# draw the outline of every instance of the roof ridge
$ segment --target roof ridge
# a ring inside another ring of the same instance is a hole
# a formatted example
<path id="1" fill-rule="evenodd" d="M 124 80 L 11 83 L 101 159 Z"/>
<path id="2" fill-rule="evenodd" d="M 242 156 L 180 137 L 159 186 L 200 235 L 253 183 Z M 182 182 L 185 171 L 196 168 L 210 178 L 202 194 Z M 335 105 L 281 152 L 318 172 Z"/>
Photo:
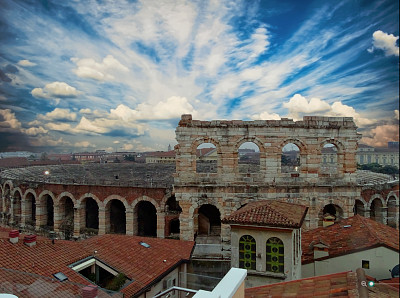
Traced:
<path id="1" fill-rule="evenodd" d="M 283 219 L 287 221 L 291 224 L 295 224 L 294 222 L 289 219 L 280 212 L 276 210 L 277 209 L 271 207 L 270 204 L 271 202 L 266 201 L 264 202 L 260 201 L 259 205 L 261 205 L 262 206 L 257 206 L 257 203 L 259 202 L 254 202 L 256 203 L 247 210 L 244 212 L 255 211 L 261 207 L 262 208 L 266 208 L 276 213 L 280 216 L 284 218 Z"/>
<path id="2" fill-rule="evenodd" d="M 286 216 L 284 215 L 278 210 L 275 208 L 274 210 L 271 206 L 270 208 L 272 209 L 280 215 L 287 220 L 292 224 L 295 224 L 295 222 L 294 222 Z M 276 201 L 271 201 L 274 202 Z"/>

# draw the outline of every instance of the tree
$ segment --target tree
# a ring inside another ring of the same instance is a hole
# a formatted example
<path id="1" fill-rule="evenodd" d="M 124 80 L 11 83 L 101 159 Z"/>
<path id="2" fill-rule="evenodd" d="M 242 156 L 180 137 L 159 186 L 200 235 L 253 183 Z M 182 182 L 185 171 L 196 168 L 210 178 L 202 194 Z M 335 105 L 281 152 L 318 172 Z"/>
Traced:
<path id="1" fill-rule="evenodd" d="M 124 155 L 124 160 L 129 161 L 135 161 L 135 156 L 131 154 L 127 155 Z"/>

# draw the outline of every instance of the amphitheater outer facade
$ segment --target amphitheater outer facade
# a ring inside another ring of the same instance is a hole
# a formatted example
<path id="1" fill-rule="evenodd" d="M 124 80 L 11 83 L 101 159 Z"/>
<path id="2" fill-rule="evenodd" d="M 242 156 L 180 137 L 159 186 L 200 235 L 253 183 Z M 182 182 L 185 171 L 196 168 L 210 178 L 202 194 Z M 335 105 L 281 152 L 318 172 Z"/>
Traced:
<path id="1" fill-rule="evenodd" d="M 28 182 L 11 174 L 12 169 L 0 173 L 2 195 L 0 205 L 2 224 L 23 228 L 30 226 L 38 231 L 44 227 L 60 233 L 67 218 L 72 219 L 72 228 L 74 237 L 80 237 L 92 228 L 97 234 L 112 233 L 164 237 L 179 237 L 185 240 L 194 240 L 198 235 L 216 239 L 224 250 L 230 248 L 230 227 L 221 223 L 221 219 L 250 202 L 260 200 L 278 200 L 306 205 L 309 209 L 304 228 L 313 228 L 321 225 L 325 213 L 329 213 L 339 220 L 357 213 L 398 228 L 399 206 L 399 182 L 395 181 L 371 184 L 357 173 L 355 155 L 360 137 L 352 118 L 326 117 L 304 117 L 303 121 L 295 121 L 289 119 L 250 121 L 194 121 L 190 115 L 183 115 L 176 130 L 176 167 L 162 175 L 173 175 L 174 182 L 159 188 L 153 184 L 145 186 L 96 185 L 62 182 L 54 183 L 39 177 Z M 259 161 L 256 171 L 243 172 L 239 170 L 239 147 L 246 142 L 254 143 L 259 149 Z M 205 143 L 213 143 L 217 152 L 216 162 L 212 164 L 216 171 L 198 172 L 196 154 L 198 146 Z M 295 172 L 283 172 L 281 162 L 282 148 L 289 143 L 295 144 L 299 148 L 300 164 Z M 321 166 L 322 148 L 328 144 L 336 148 L 337 164 L 334 171 L 324 172 Z"/>

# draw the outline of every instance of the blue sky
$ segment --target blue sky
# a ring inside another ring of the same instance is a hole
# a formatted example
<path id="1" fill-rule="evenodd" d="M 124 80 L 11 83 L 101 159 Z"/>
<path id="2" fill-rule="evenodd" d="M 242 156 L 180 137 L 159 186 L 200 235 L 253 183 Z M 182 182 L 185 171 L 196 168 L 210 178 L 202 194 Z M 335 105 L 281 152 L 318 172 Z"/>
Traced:
<path id="1" fill-rule="evenodd" d="M 314 1 L 281 0 L 255 1 L 180 1 L 176 0 L 110 1 L 23 1 L 3 0 L 0 9 L 0 151 L 18 150 L 60 152 L 106 150 L 130 151 L 167 150 L 168 144 L 175 145 L 175 129 L 182 113 L 191 113 L 195 119 L 241 119 L 246 120 L 291 118 L 298 120 L 307 115 L 345 116 L 354 118 L 363 136 L 362 143 L 381 146 L 399 138 L 399 10 L 398 1 L 347 0 L 341 1 L 320 0 Z"/>

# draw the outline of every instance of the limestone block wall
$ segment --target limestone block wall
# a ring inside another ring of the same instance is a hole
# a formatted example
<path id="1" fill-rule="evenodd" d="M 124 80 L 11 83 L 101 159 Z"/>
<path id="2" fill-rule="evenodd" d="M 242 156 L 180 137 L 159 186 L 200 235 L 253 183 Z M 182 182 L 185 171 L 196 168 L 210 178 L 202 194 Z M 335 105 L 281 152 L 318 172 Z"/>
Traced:
<path id="1" fill-rule="evenodd" d="M 305 222 L 306 227 L 317 227 L 321 216 L 321 208 L 328 204 L 338 205 L 342 210 L 340 216 L 345 217 L 353 215 L 354 200 L 360 196 L 361 188 L 357 186 L 355 174 L 356 168 L 356 152 L 361 135 L 356 132 L 357 127 L 351 117 L 318 117 L 314 116 L 304 117 L 302 121 L 294 121 L 290 119 L 272 120 L 242 121 L 237 120 L 229 121 L 222 120 L 206 121 L 193 120 L 191 115 L 183 115 L 176 130 L 176 138 L 179 143 L 175 146 L 176 156 L 176 172 L 174 176 L 174 192 L 183 210 L 180 216 L 181 224 L 181 238 L 189 240 L 194 238 L 196 228 L 193 215 L 195 210 L 204 204 L 210 204 L 217 207 L 222 217 L 231 213 L 250 201 L 269 199 L 276 199 L 303 204 L 311 208 Z M 258 172 L 246 173 L 239 172 L 238 161 L 238 149 L 244 142 L 252 142 L 258 146 L 260 153 L 260 166 Z M 217 149 L 217 173 L 196 173 L 196 149 L 202 143 L 212 143 Z M 281 158 L 283 146 L 290 143 L 295 144 L 300 150 L 300 169 L 295 175 L 281 171 Z M 327 143 L 337 147 L 337 173 L 327 174 L 321 171 L 322 149 Z M 222 225 L 221 234 L 222 243 L 229 237 L 229 228 Z"/>

